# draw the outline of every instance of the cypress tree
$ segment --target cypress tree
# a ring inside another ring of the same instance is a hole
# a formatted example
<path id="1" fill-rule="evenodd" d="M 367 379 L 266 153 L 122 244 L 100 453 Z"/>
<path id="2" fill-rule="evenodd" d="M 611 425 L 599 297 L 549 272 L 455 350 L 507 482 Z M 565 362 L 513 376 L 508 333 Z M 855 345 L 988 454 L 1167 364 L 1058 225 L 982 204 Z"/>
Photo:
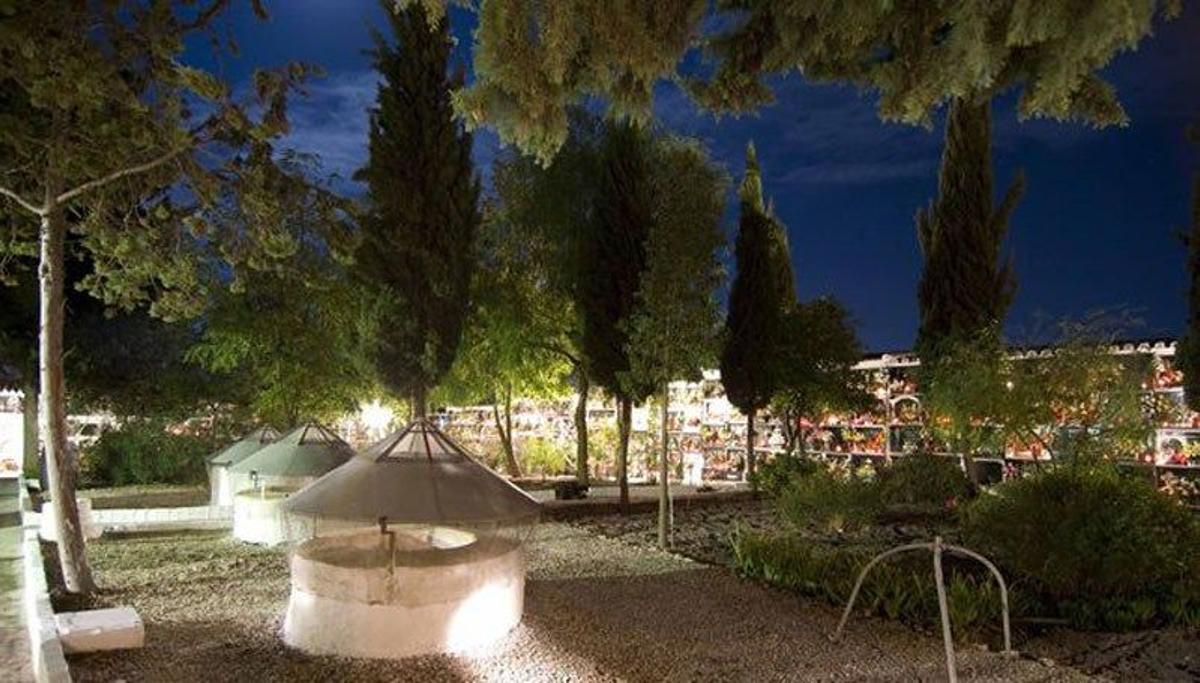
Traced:
<path id="1" fill-rule="evenodd" d="M 770 402 L 777 388 L 779 375 L 774 364 L 778 356 L 787 312 L 795 303 L 795 293 L 785 229 L 764 203 L 761 176 L 753 143 L 747 147 L 747 168 L 740 190 L 739 230 L 735 245 L 736 274 L 730 293 L 724 345 L 720 360 L 721 377 L 729 400 L 747 416 L 746 475 L 753 475 L 756 459 L 753 447 L 755 414 Z"/>
<path id="2" fill-rule="evenodd" d="M 379 296 L 379 337 L 374 359 L 381 381 L 388 389 L 411 400 L 414 414 L 423 416 L 427 392 L 443 377 L 455 358 L 468 310 L 470 282 L 473 268 L 473 245 L 481 219 L 478 202 L 481 187 L 471 159 L 472 138 L 455 119 L 449 93 L 464 82 L 461 68 L 451 77 L 447 67 L 452 45 L 446 16 L 431 25 L 420 2 L 397 12 L 389 0 L 382 0 L 394 38 L 394 45 L 375 32 L 374 65 L 382 77 L 375 106 L 370 113 L 369 162 L 354 176 L 367 184 L 370 207 L 362 223 L 363 241 L 357 255 L 357 274 L 364 285 Z"/>
<path id="3" fill-rule="evenodd" d="M 975 340 L 986 330 L 998 330 L 1014 295 L 1015 280 L 1010 262 L 1001 262 L 1001 250 L 1010 216 L 1024 189 L 1024 179 L 1018 175 L 998 206 L 994 202 L 990 142 L 990 104 L 955 100 L 950 107 L 940 170 L 938 198 L 916 213 L 917 236 L 924 256 L 924 266 L 918 288 L 920 323 L 916 347 L 925 368 L 936 362 L 940 349 L 957 340 Z"/>
<path id="4" fill-rule="evenodd" d="M 627 456 L 632 405 L 645 399 L 654 387 L 630 382 L 631 362 L 628 350 L 628 323 L 637 303 L 637 297 L 646 263 L 646 242 L 653 220 L 648 151 L 650 137 L 631 122 L 614 122 L 608 126 L 601 151 L 603 168 L 595 209 L 595 227 L 580 239 L 580 279 L 576 289 L 577 303 L 582 319 L 581 348 L 592 380 L 617 399 L 619 432 L 617 467 L 622 507 L 628 504 Z"/>
<path id="5" fill-rule="evenodd" d="M 1184 336 L 1178 344 L 1176 365 L 1183 373 L 1185 400 L 1189 409 L 1200 412 L 1200 171 L 1193 175 L 1192 218 L 1190 229 L 1183 237 L 1188 250 L 1188 258 L 1187 262 L 1189 279 L 1187 327 Z M 1195 143 L 1200 143 L 1200 124 L 1189 129 L 1189 137 Z"/>

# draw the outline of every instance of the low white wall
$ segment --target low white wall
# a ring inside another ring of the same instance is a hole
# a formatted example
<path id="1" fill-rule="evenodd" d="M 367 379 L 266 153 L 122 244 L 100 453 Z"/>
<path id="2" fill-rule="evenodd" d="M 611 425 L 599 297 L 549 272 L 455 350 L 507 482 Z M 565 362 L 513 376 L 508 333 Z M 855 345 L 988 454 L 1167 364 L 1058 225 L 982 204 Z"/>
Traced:
<path id="1" fill-rule="evenodd" d="M 21 491 L 22 519 L 24 538 L 22 549 L 23 610 L 32 652 L 31 662 L 36 680 L 40 683 L 70 683 L 71 677 L 58 633 L 56 621 L 50 602 L 45 572 L 38 535 L 39 524 L 29 502 L 23 485 Z"/>
<path id="2" fill-rule="evenodd" d="M 106 531 L 127 532 L 220 529 L 229 528 L 232 520 L 232 507 L 191 506 L 187 507 L 116 509 L 101 509 L 93 511 L 93 517 L 96 523 Z"/>

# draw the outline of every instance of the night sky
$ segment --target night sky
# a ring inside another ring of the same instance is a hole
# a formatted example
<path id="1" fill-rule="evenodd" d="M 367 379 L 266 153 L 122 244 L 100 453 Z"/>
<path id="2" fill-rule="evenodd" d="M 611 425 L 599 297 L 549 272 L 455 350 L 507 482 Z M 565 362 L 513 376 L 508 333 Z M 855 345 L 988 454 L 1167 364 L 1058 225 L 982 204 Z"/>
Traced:
<path id="1" fill-rule="evenodd" d="M 1183 141 L 1184 127 L 1200 119 L 1200 3 L 1189 2 L 1181 19 L 1163 26 L 1135 52 L 1119 55 L 1103 74 L 1116 86 L 1131 120 L 1129 127 L 1094 130 L 1082 124 L 1017 120 L 1011 93 L 994 104 L 994 155 L 998 193 L 1023 168 L 1029 187 L 1010 224 L 1009 250 L 1015 263 L 1019 289 L 1006 326 L 1013 341 L 1032 340 L 1054 319 L 1103 311 L 1132 313 L 1141 323 L 1125 331 L 1131 337 L 1176 336 L 1185 318 L 1185 253 L 1175 236 L 1189 221 L 1190 177 L 1200 170 L 1200 149 Z M 736 180 L 742 174 L 746 141 L 757 143 L 766 191 L 788 229 L 798 289 L 803 299 L 830 294 L 848 305 L 865 346 L 874 351 L 905 349 L 912 343 L 917 323 L 916 288 L 921 260 L 913 226 L 913 212 L 935 194 L 942 131 L 878 122 L 873 99 L 849 87 L 807 84 L 795 76 L 776 81 L 778 103 L 751 117 L 717 119 L 696 109 L 673 85 L 661 87 L 656 107 L 661 125 L 700 138 Z M 361 192 L 347 178 L 366 155 L 366 109 L 374 101 L 376 78 L 363 51 L 370 46 L 369 26 L 383 26 L 383 12 L 374 0 L 279 0 L 267 3 L 273 17 L 266 24 L 254 20 L 244 5 L 222 22 L 221 29 L 235 35 L 241 55 L 215 63 L 209 49 L 198 43 L 188 55 L 243 88 L 252 69 L 297 60 L 321 65 L 326 73 L 292 109 L 293 132 L 286 145 L 319 156 L 347 192 Z M 473 15 L 456 9 L 451 15 L 462 61 L 468 62 Z M 485 175 L 499 143 L 489 131 L 476 135 L 476 160 Z"/>

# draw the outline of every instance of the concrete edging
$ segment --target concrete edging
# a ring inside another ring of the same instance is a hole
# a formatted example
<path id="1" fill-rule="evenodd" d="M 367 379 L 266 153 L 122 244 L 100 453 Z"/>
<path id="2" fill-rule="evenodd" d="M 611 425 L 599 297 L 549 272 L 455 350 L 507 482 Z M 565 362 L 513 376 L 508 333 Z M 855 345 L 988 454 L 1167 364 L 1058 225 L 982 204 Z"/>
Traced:
<path id="1" fill-rule="evenodd" d="M 72 679 L 59 637 L 55 617 L 50 601 L 45 570 L 38 534 L 39 526 L 26 490 L 22 485 L 20 494 L 23 532 L 22 551 L 22 606 L 31 648 L 31 667 L 38 683 L 69 683 Z"/>
<path id="2" fill-rule="evenodd" d="M 159 508 L 145 508 L 93 509 L 93 520 L 107 532 L 138 532 L 217 529 L 228 529 L 232 527 L 232 506 L 213 507 L 201 506 Z"/>

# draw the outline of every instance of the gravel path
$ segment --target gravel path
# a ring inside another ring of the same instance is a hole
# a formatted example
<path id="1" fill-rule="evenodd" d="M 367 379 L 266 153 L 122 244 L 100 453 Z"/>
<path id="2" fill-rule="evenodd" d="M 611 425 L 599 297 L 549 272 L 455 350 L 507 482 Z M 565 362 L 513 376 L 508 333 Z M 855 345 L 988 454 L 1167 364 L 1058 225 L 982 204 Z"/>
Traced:
<path id="1" fill-rule="evenodd" d="M 289 587 L 283 553 L 240 545 L 217 533 L 200 532 L 105 539 L 88 546 L 103 585 L 119 587 L 99 594 L 93 605 L 130 604 L 138 609 L 147 625 L 147 646 L 142 650 L 71 657 L 76 681 L 314 681 L 345 680 L 364 681 L 851 680 L 903 681 L 943 679 L 944 673 L 940 641 L 884 621 L 856 617 L 843 644 L 831 645 L 824 636 L 837 624 L 834 609 L 738 579 L 728 571 L 590 533 L 578 527 L 544 523 L 530 543 L 525 622 L 499 644 L 481 651 L 392 662 L 307 656 L 283 647 L 277 635 Z M 972 650 L 961 653 L 959 665 L 964 679 L 1029 681 L 1078 680 L 1079 674 L 1033 661 Z"/>

